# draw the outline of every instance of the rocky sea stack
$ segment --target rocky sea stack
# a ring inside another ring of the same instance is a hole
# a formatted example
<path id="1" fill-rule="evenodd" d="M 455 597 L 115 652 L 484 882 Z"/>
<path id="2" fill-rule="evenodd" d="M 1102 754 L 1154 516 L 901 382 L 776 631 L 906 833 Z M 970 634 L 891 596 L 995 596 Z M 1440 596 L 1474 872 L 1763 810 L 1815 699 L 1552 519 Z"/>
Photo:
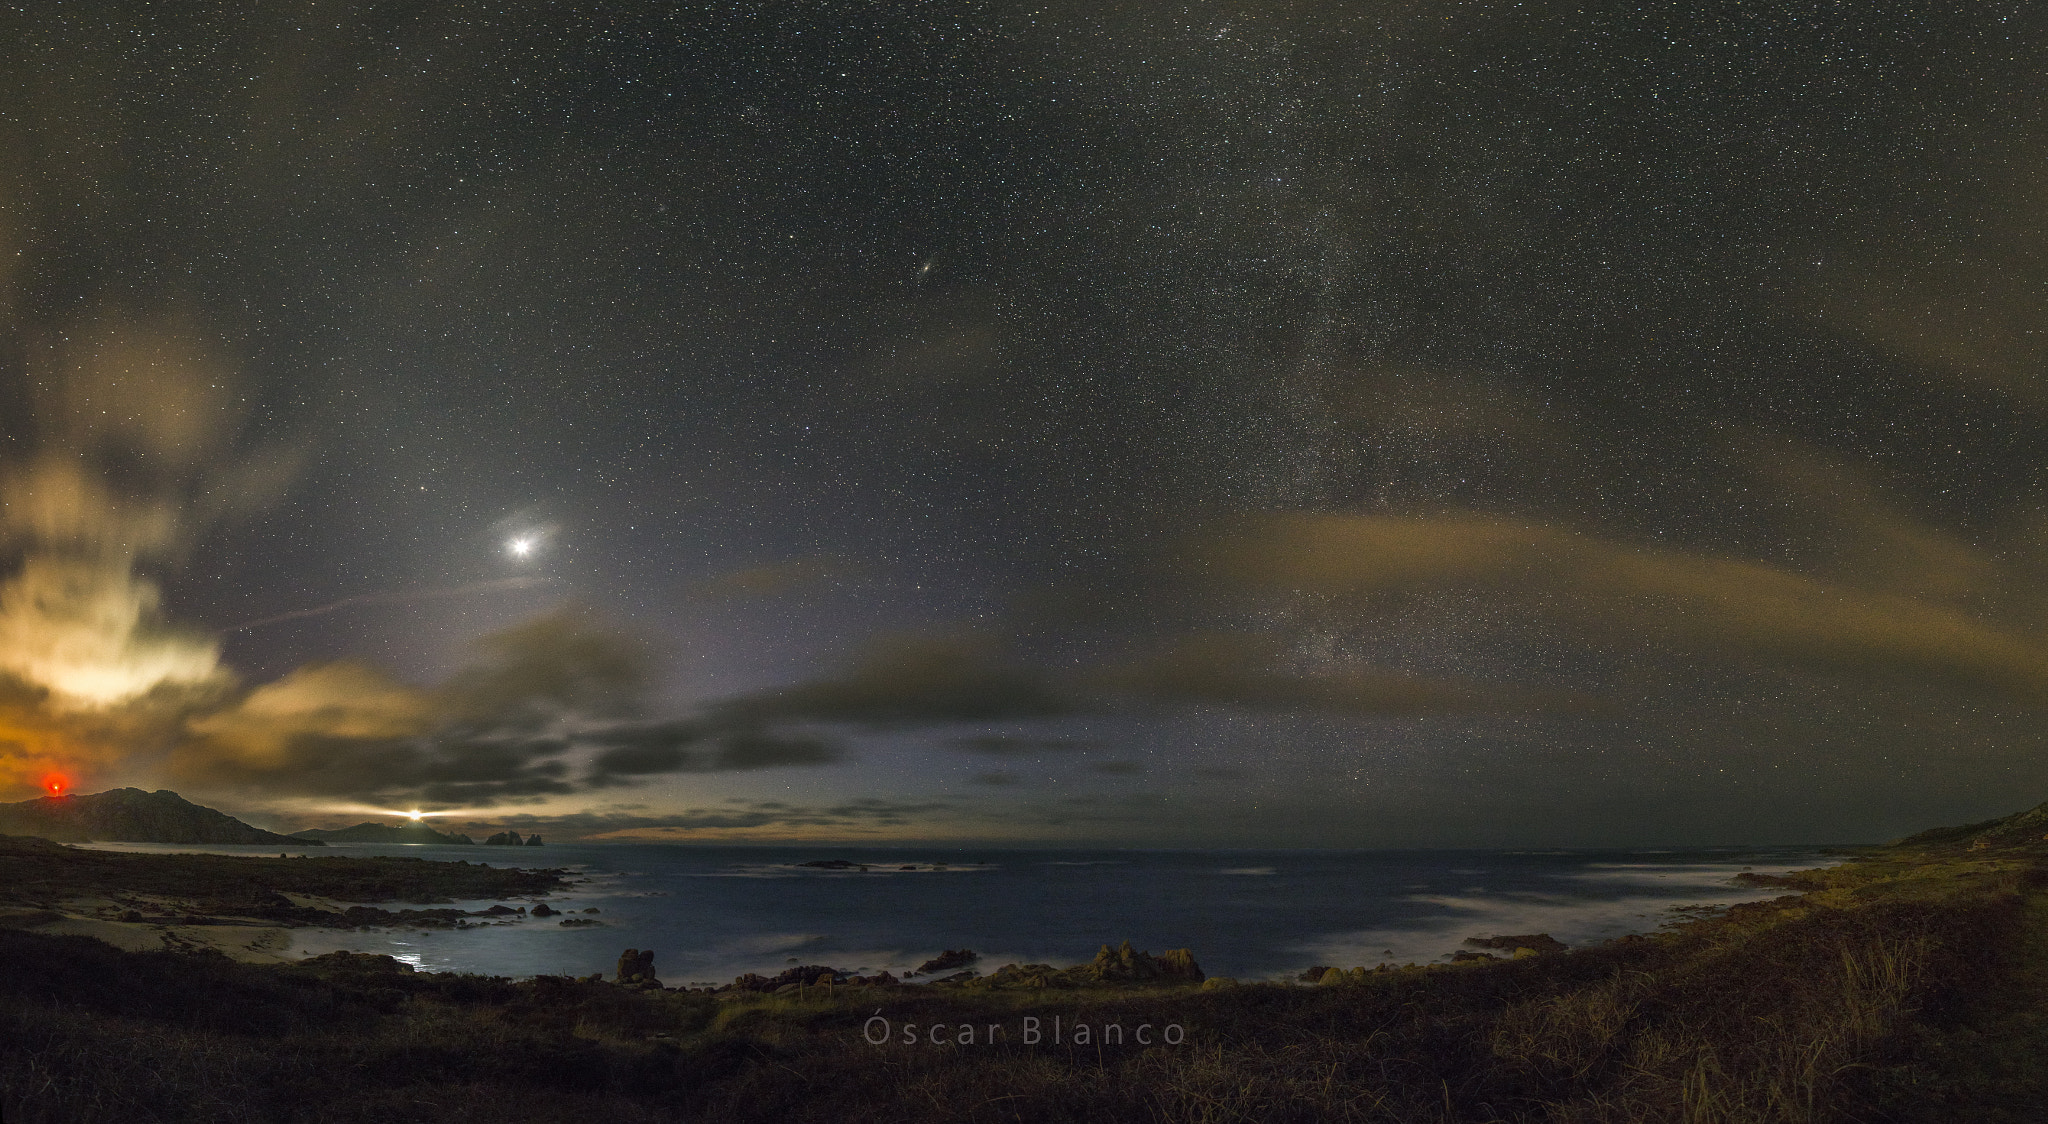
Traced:
<path id="1" fill-rule="evenodd" d="M 507 831 L 491 835 L 484 841 L 485 845 L 520 846 L 539 846 L 543 845 L 541 836 L 537 834 L 523 838 L 515 831 Z"/>

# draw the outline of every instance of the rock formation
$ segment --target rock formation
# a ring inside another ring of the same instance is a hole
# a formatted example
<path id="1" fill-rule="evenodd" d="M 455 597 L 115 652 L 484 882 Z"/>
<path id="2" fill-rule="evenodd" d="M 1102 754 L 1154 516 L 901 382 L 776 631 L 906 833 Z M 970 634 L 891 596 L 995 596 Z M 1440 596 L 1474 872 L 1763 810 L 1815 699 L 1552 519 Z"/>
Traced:
<path id="1" fill-rule="evenodd" d="M 915 970 L 915 974 L 926 974 L 964 967 L 973 963 L 979 959 L 978 953 L 970 949 L 945 950 L 941 954 L 922 963 Z"/>
<path id="2" fill-rule="evenodd" d="M 1205 977 L 1190 951 L 1186 949 L 1170 950 L 1155 958 L 1147 952 L 1134 950 L 1128 940 L 1116 949 L 1104 944 L 1091 964 L 1077 966 L 1067 971 L 1086 980 L 1106 982 L 1202 983 Z"/>
<path id="3" fill-rule="evenodd" d="M 616 983 L 630 986 L 656 988 L 661 986 L 655 975 L 653 950 L 640 950 L 627 948 L 618 961 Z"/>

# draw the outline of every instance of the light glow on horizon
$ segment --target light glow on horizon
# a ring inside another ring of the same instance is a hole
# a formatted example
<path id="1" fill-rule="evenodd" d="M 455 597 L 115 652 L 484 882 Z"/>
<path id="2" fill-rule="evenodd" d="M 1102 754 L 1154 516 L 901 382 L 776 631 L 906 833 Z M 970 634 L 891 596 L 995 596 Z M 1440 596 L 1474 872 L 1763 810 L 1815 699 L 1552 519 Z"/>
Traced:
<path id="1" fill-rule="evenodd" d="M 394 809 L 358 804 L 327 804 L 304 809 L 300 814 L 313 813 L 339 815 L 362 815 L 399 818 L 417 822 L 425 818 L 458 814 L 458 810 L 431 811 L 416 809 Z"/>

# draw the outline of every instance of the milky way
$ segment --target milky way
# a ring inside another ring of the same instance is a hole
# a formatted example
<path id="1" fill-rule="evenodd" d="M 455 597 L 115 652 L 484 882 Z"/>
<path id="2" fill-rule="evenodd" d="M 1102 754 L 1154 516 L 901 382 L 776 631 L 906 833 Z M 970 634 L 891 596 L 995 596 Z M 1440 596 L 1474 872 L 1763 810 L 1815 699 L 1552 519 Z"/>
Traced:
<path id="1" fill-rule="evenodd" d="M 829 835 L 1319 845 L 1852 841 L 2007 811 L 2048 791 L 2041 491 L 2048 383 L 2041 319 L 2042 18 L 2021 8 L 1359 4 L 472 6 L 369 12 L 114 3 L 32 14 L 2 51 L 15 110 L 0 120 L 0 454 L 10 552 L 0 622 L 0 775 L 23 799 L 60 759 L 91 784 L 170 784 L 279 823 L 318 822 L 324 807 L 418 807 L 571 833 L 703 838 Z"/>

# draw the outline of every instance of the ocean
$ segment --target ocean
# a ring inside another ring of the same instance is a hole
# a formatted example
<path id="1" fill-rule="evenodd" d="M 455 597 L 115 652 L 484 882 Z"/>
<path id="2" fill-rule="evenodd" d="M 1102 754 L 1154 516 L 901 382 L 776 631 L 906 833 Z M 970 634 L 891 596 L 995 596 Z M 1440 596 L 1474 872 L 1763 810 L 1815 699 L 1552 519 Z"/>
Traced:
<path id="1" fill-rule="evenodd" d="M 554 844 L 540 848 L 336 844 L 306 854 L 387 855 L 569 870 L 578 884 L 545 900 L 565 917 L 523 917 L 459 931 L 293 931 L 289 958 L 343 949 L 390 954 L 421 969 L 509 976 L 610 974 L 623 948 L 654 949 L 657 975 L 668 985 L 723 983 L 746 971 L 770 975 L 796 963 L 901 975 L 945 949 L 973 949 L 983 971 L 1007 962 L 1077 963 L 1124 939 L 1147 951 L 1190 948 L 1207 974 L 1249 979 L 1291 977 L 1310 965 L 1350 966 L 1444 960 L 1469 936 L 1546 932 L 1572 946 L 1656 928 L 1683 916 L 1685 907 L 1720 906 L 1782 893 L 1736 883 L 1737 872 L 1779 873 L 1836 862 L 1815 846 L 1609 851 L 1246 851 L 957 849 L 922 847 L 723 847 L 659 844 Z M 279 854 L 278 848 L 99 844 L 109 850 Z M 866 864 L 867 869 L 829 870 L 799 864 L 838 859 Z M 560 925 L 569 916 L 603 922 L 590 928 Z M 493 901 L 456 903 L 480 910 Z"/>

